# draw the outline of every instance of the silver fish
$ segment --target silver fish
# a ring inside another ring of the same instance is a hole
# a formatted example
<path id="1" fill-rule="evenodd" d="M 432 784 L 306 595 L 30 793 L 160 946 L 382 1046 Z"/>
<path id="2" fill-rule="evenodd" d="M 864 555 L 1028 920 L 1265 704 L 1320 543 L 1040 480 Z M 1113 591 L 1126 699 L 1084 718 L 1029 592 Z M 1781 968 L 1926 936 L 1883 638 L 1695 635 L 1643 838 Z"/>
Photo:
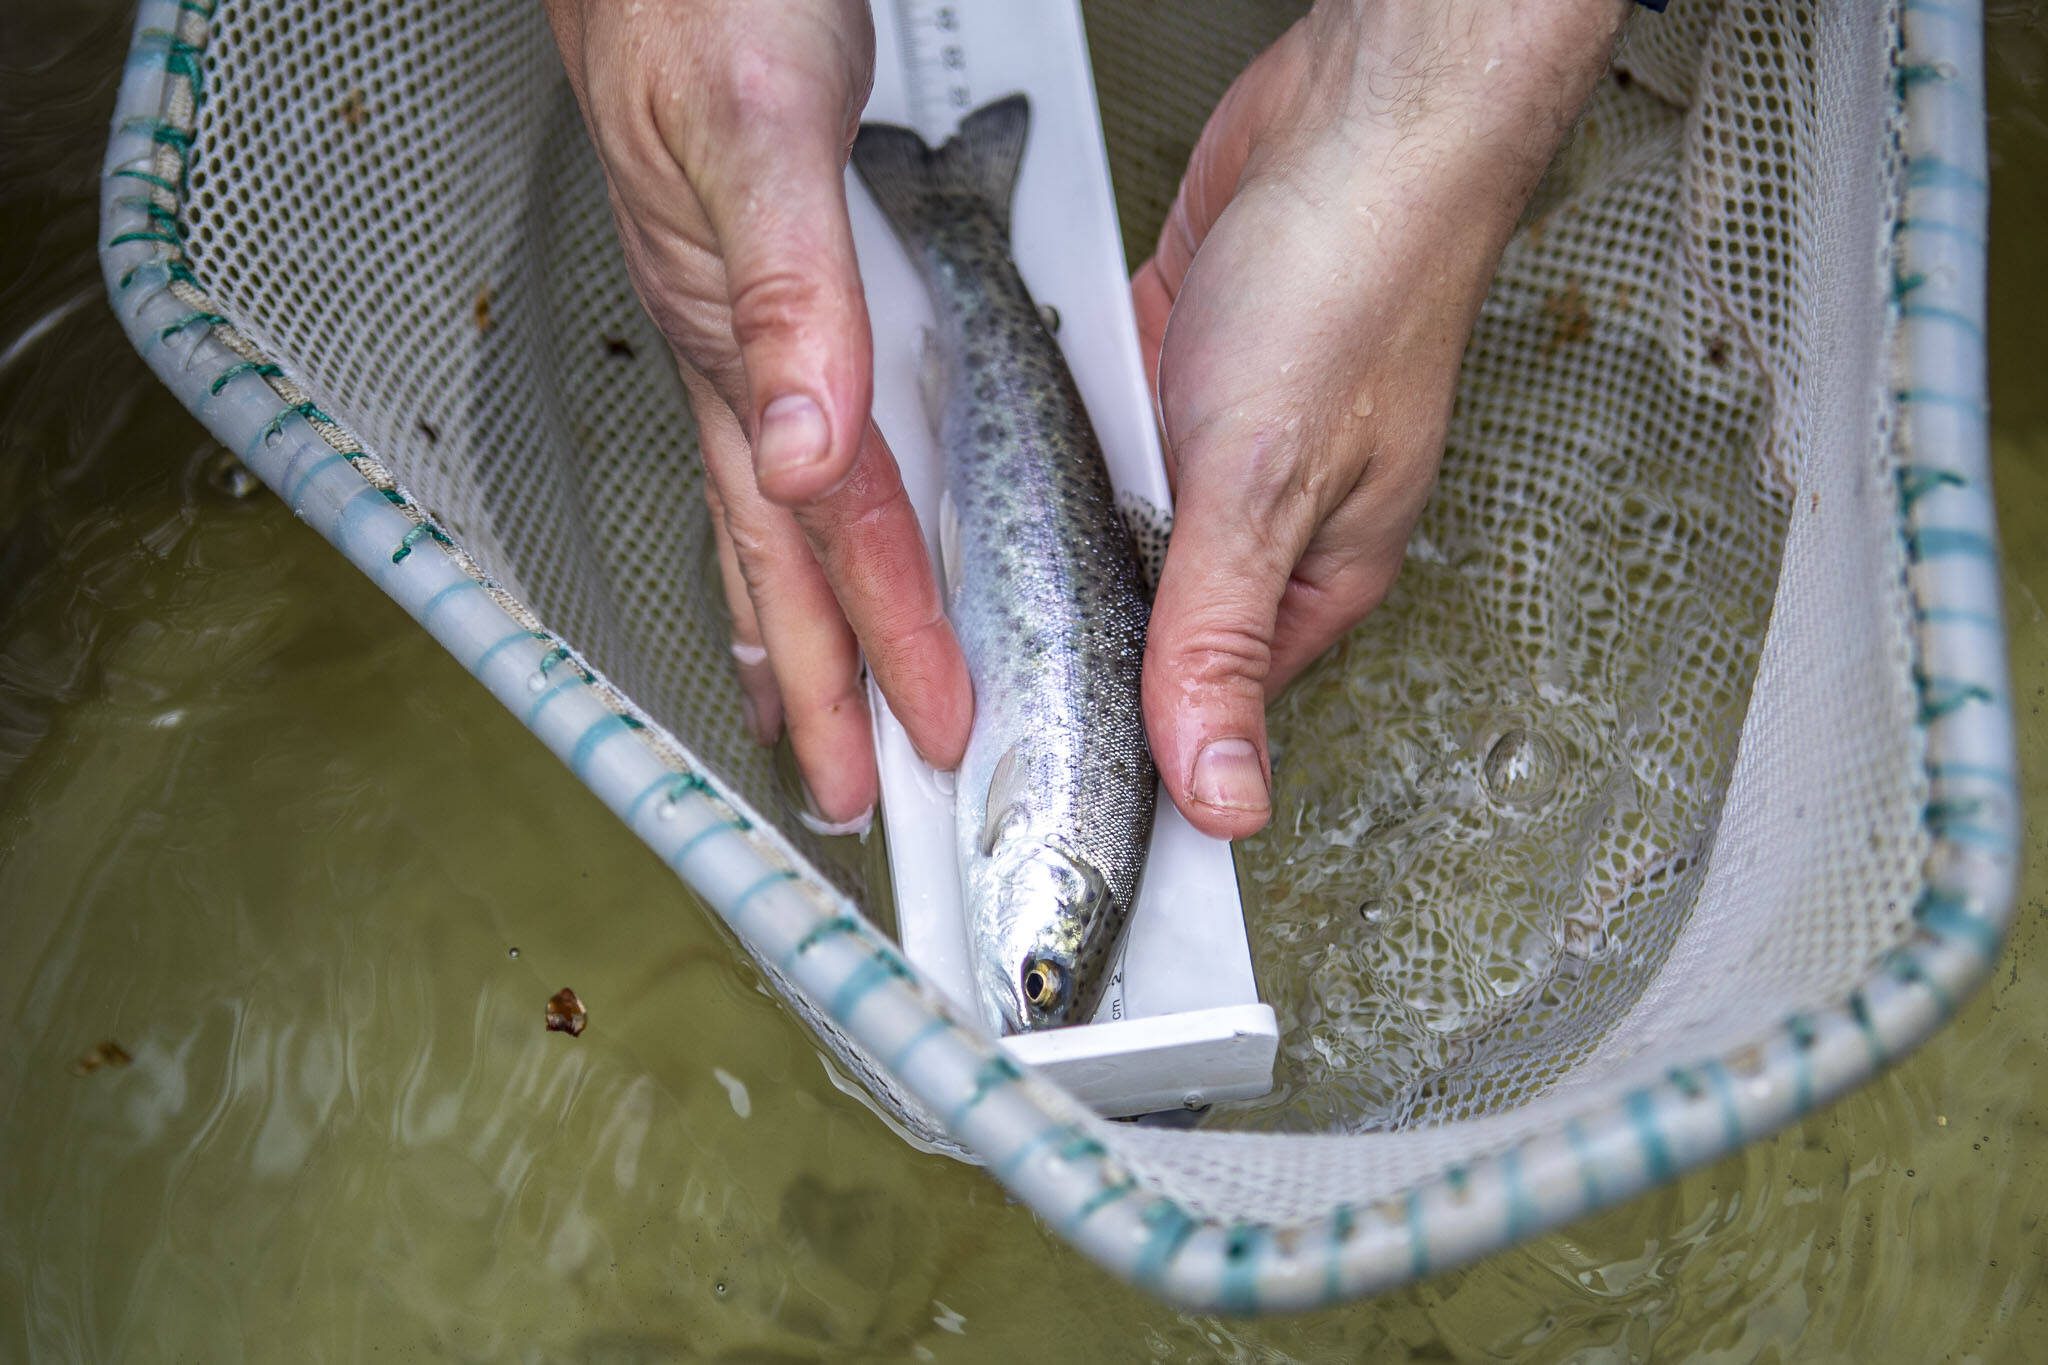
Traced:
<path id="1" fill-rule="evenodd" d="M 911 129 L 865 124 L 853 144 L 852 164 L 912 256 L 934 301 L 938 332 L 927 345 L 927 396 L 946 463 L 949 512 L 941 532 L 949 608 L 975 690 L 976 715 L 956 787 L 959 852 L 981 1003 L 992 1028 L 1008 1033 L 1088 1021 L 1097 1007 L 1144 865 L 1157 785 L 1140 709 L 1140 680 L 1149 608 L 1133 540 L 1117 508 L 1100 446 L 1064 358 L 1009 255 L 1010 203 L 1028 132 L 1029 102 L 1017 94 L 969 114 L 951 140 L 934 151 Z"/>

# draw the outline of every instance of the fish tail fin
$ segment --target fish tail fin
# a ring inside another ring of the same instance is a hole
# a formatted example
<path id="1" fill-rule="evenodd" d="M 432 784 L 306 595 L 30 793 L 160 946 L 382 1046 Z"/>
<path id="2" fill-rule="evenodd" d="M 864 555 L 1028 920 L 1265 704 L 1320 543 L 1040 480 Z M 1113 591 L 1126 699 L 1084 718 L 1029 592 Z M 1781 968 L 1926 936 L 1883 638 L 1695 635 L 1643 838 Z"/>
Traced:
<path id="1" fill-rule="evenodd" d="M 886 124 L 862 124 L 852 147 L 852 165 L 898 233 L 912 242 L 926 237 L 934 226 L 959 218 L 964 197 L 991 213 L 1006 239 L 1010 229 L 1010 206 L 1028 134 L 1030 102 L 1021 92 L 995 101 L 966 116 L 953 136 L 939 149 L 930 148 L 914 130 Z"/>

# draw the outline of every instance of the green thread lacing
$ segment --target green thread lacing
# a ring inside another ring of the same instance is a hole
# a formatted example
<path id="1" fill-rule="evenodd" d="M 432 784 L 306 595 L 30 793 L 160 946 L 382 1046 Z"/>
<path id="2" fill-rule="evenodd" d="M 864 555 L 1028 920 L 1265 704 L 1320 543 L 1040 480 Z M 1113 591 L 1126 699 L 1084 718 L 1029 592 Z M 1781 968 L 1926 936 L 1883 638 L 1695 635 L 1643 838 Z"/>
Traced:
<path id="1" fill-rule="evenodd" d="M 1909 509 L 1922 497 L 1938 488 L 1966 486 L 1968 481 L 1963 475 L 1950 470 L 1918 465 L 1905 465 L 1898 469 L 1895 476 L 1902 509 Z"/>
<path id="2" fill-rule="evenodd" d="M 191 326 L 203 325 L 209 328 L 229 322 L 228 318 L 221 314 L 207 311 L 195 311 L 178 320 L 163 327 L 159 333 L 160 339 L 165 340 Z"/>
<path id="3" fill-rule="evenodd" d="M 165 67 L 168 72 L 185 77 L 189 85 L 196 110 L 202 98 L 202 73 L 195 59 L 203 49 L 183 41 L 174 32 L 152 29 L 141 32 L 138 36 L 138 47 L 147 44 L 160 44 L 165 52 Z"/>
<path id="4" fill-rule="evenodd" d="M 113 246 L 136 242 L 156 242 L 181 247 L 183 243 L 180 237 L 159 231 L 149 231 L 137 230 L 119 234 L 110 239 L 108 245 Z"/>
<path id="5" fill-rule="evenodd" d="M 181 244 L 186 234 L 186 227 L 173 210 L 156 203 L 153 199 L 137 196 L 123 196 L 116 201 L 119 205 L 136 209 L 178 237 Z"/>
<path id="6" fill-rule="evenodd" d="M 195 13 L 209 19 L 214 16 L 217 5 L 217 0 L 207 0 L 203 3 L 199 0 L 180 0 L 178 7 L 181 11 Z"/>
<path id="7" fill-rule="evenodd" d="M 410 554 L 415 543 L 424 536 L 428 536 L 445 547 L 452 547 L 453 542 L 441 529 L 430 521 L 422 521 L 409 530 L 402 539 L 400 544 L 391 557 L 391 562 L 395 564 L 401 562 Z"/>
<path id="8" fill-rule="evenodd" d="M 175 184 L 152 172 L 129 168 L 123 168 L 110 173 L 110 178 L 128 178 L 142 181 L 154 187 L 174 195 L 180 192 Z"/>
<path id="9" fill-rule="evenodd" d="M 146 261 L 124 273 L 119 283 L 122 289 L 130 288 L 136 279 L 145 269 L 163 269 L 167 281 L 179 281 L 197 289 L 199 283 L 187 264 L 183 260 L 169 259 L 158 261 Z"/>
<path id="10" fill-rule="evenodd" d="M 662 795 L 662 805 L 673 809 L 687 794 L 694 793 L 715 799 L 719 797 L 716 790 L 702 774 L 687 770 L 674 775 Z M 731 820 L 732 827 L 742 832 L 752 830 L 751 821 L 743 814 L 734 809 Z M 637 729 L 644 727 L 627 718 L 629 725 Z"/>
<path id="11" fill-rule="evenodd" d="M 544 676 L 556 663 L 571 659 L 570 651 L 565 646 L 557 644 L 541 657 L 537 670 Z"/>
<path id="12" fill-rule="evenodd" d="M 1930 64 L 1902 65 L 1898 70 L 1896 79 L 1899 92 L 1903 95 L 1915 86 L 1929 82 L 1937 82 L 1949 79 L 1950 73 L 1938 65 Z"/>
<path id="13" fill-rule="evenodd" d="M 241 361 L 224 370 L 209 386 L 210 394 L 217 395 L 233 379 L 244 373 L 253 373 L 266 378 L 277 378 L 282 376 L 283 372 L 279 366 L 266 362 Z"/>
<path id="14" fill-rule="evenodd" d="M 263 440 L 268 441 L 281 435 L 284 423 L 296 414 L 310 423 L 316 421 L 330 425 L 337 425 L 332 418 L 311 402 L 303 402 L 282 410 L 266 424 L 261 433 Z M 353 462 L 366 458 L 363 452 L 342 452 Z"/>

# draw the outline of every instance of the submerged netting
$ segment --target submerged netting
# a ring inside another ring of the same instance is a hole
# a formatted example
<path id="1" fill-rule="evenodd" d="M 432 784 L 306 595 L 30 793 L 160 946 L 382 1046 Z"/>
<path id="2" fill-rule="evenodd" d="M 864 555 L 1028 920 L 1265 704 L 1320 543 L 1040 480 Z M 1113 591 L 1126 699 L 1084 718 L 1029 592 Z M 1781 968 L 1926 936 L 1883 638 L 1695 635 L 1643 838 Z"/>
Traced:
<path id="1" fill-rule="evenodd" d="M 1442 477 L 1393 597 L 1275 708 L 1275 824 L 1238 851 L 1258 976 L 1283 1028 L 1275 1093 L 1176 1129 L 1103 1123 L 954 1026 L 860 914 L 885 893 L 871 862 L 805 832 L 772 756 L 746 737 L 685 401 L 662 341 L 629 292 L 600 177 L 537 6 L 486 1 L 334 6 L 145 3 L 109 165 L 107 262 L 117 305 L 157 370 L 275 487 L 432 629 L 708 898 L 879 1110 L 923 1142 L 975 1155 L 1107 1264 L 1187 1299 L 1243 1308 L 1351 1294 L 1507 1240 L 1658 1179 L 1800 1111 L 1918 1039 L 1986 966 L 2007 908 L 2015 813 L 1981 429 L 1981 171 L 1972 12 L 1954 8 L 1693 1 L 1639 23 L 1508 251 L 1467 357 Z M 1259 2 L 1179 7 L 1106 0 L 1086 10 L 1127 242 L 1143 251 L 1210 103 L 1288 13 Z"/>

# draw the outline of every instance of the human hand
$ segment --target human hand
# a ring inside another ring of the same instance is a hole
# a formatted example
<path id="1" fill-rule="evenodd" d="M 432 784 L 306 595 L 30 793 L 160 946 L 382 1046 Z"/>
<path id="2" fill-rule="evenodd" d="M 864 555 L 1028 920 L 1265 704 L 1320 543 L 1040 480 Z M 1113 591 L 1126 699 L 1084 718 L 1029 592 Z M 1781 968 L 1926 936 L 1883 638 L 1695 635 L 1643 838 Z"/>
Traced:
<path id="1" fill-rule="evenodd" d="M 734 624 L 733 651 L 757 736 L 768 744 L 785 724 L 817 816 L 834 823 L 860 819 L 876 800 L 877 778 L 860 672 L 860 651 L 918 750 L 936 766 L 954 767 L 964 751 L 973 703 L 964 660 L 944 615 L 924 543 L 893 458 L 870 420 L 872 345 L 841 175 L 872 77 L 873 28 L 863 0 L 638 0 L 548 0 L 549 17 L 605 174 L 629 272 L 640 298 L 674 350 L 697 420 L 722 577 Z"/>
<path id="2" fill-rule="evenodd" d="M 1176 520 L 1151 619 L 1144 675 L 1144 708 L 1155 758 L 1170 796 L 1197 829 L 1236 838 L 1263 828 L 1272 810 L 1265 703 L 1386 596 L 1437 473 L 1463 348 L 1518 215 L 1604 69 L 1628 0 L 1319 0 L 1312 12 L 1249 66 L 1218 104 L 1194 153 L 1155 254 L 1134 276 L 1134 298 L 1175 489 Z"/>

